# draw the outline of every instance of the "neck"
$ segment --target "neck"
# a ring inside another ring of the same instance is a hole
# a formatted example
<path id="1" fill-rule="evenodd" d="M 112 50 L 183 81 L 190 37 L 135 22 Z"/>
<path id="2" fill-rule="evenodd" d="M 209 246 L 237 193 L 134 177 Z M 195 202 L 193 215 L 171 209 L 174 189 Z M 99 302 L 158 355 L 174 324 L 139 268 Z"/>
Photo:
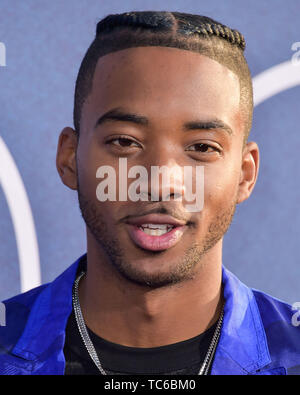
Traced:
<path id="1" fill-rule="evenodd" d="M 218 243 L 205 254 L 195 271 L 193 278 L 175 285 L 153 289 L 132 283 L 119 275 L 113 267 L 107 262 L 107 258 L 94 240 L 88 239 L 87 262 L 87 275 L 80 281 L 79 292 L 80 302 L 84 318 L 87 325 L 94 333 L 107 340 L 122 345 L 134 347 L 156 347 L 186 340 L 202 333 L 218 320 L 223 303 L 221 288 L 222 266 L 221 262 L 222 240 Z"/>

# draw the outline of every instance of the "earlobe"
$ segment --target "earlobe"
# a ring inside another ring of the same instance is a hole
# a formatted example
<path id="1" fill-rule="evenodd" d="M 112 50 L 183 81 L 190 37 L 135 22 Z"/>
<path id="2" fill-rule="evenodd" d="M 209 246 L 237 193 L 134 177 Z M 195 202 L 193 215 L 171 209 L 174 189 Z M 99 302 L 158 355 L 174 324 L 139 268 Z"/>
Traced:
<path id="1" fill-rule="evenodd" d="M 67 127 L 62 130 L 60 134 L 58 142 L 56 160 L 56 164 L 57 170 L 63 183 L 71 189 L 76 190 L 77 188 L 77 175 L 76 156 L 76 152 L 78 143 L 78 139 L 77 134 L 73 128 Z"/>
<path id="2" fill-rule="evenodd" d="M 254 142 L 248 142 L 245 147 L 243 152 L 242 163 L 239 186 L 238 190 L 237 203 L 240 203 L 248 199 L 252 192 L 254 188 L 257 179 L 259 167 L 259 150 L 257 144 Z"/>

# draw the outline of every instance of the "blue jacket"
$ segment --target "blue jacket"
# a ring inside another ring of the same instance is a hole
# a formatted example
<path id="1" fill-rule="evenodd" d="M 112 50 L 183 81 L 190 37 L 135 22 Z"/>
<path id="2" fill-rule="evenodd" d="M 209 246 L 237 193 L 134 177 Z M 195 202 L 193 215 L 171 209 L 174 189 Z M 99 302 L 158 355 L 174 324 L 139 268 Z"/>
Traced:
<path id="1" fill-rule="evenodd" d="M 212 375 L 275 375 L 300 374 L 300 326 L 292 326 L 292 317 L 295 313 L 289 305 L 261 292 L 248 288 L 223 266 L 222 280 L 224 288 L 225 305 L 223 325 L 212 368 Z M 73 264 L 54 281 L 12 298 L 4 302 L 6 309 L 6 326 L 0 327 L 0 375 L 42 375 L 47 374 L 64 375 L 65 361 L 63 350 L 65 339 L 65 328 L 72 309 L 72 287 L 79 261 L 84 255 Z"/>

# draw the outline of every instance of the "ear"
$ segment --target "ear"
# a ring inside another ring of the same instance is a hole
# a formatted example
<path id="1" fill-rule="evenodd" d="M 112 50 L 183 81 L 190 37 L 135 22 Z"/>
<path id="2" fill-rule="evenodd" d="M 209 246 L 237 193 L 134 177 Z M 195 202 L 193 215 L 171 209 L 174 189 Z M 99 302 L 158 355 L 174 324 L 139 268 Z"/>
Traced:
<path id="1" fill-rule="evenodd" d="M 76 190 L 77 188 L 77 174 L 76 157 L 76 153 L 78 142 L 78 138 L 77 134 L 73 128 L 67 127 L 62 130 L 60 134 L 58 142 L 56 160 L 56 164 L 57 170 L 63 183 L 71 189 Z"/>
<path id="2" fill-rule="evenodd" d="M 259 150 L 257 144 L 254 142 L 248 142 L 243 149 L 242 164 L 238 192 L 237 199 L 237 203 L 240 203 L 248 199 L 251 194 L 256 182 L 258 174 L 259 166 Z"/>

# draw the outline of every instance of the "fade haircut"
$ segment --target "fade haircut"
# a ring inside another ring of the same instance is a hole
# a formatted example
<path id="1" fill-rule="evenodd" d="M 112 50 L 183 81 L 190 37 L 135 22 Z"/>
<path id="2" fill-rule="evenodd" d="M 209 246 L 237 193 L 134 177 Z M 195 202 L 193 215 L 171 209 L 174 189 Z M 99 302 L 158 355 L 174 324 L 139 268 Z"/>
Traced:
<path id="1" fill-rule="evenodd" d="M 253 95 L 251 75 L 244 55 L 245 41 L 241 33 L 205 16 L 177 12 L 157 11 L 147 11 L 143 12 L 128 12 L 120 14 L 109 15 L 97 23 L 96 35 L 94 40 L 88 49 L 82 61 L 76 81 L 74 103 L 74 124 L 75 130 L 79 136 L 80 128 L 80 122 L 82 107 L 92 88 L 93 77 L 97 63 L 100 57 L 119 50 L 135 47 L 157 46 L 170 47 L 196 52 L 209 57 L 230 69 L 238 76 L 240 84 L 240 108 L 244 121 L 244 143 L 246 142 L 252 125 L 253 103 Z"/>

